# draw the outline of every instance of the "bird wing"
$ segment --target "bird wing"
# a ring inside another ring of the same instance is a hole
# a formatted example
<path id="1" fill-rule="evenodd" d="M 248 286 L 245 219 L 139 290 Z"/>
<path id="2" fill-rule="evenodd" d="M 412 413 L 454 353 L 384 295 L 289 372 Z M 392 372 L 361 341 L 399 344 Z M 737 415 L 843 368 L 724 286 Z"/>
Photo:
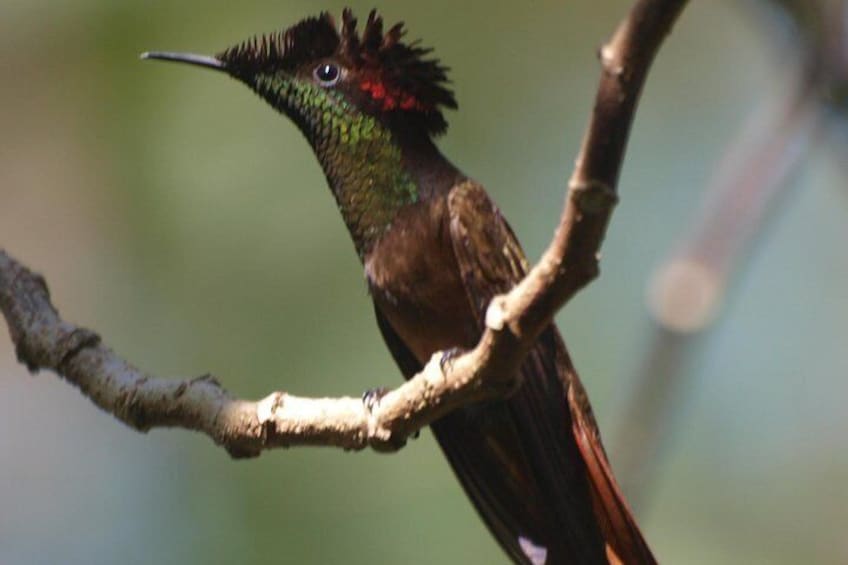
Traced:
<path id="1" fill-rule="evenodd" d="M 587 397 L 556 328 L 552 324 L 542 334 L 521 369 L 523 383 L 520 389 L 502 405 L 508 415 L 510 434 L 483 429 L 487 445 L 498 445 L 495 450 L 481 455 L 520 475 L 521 479 L 512 483 L 511 490 L 484 478 L 477 489 L 482 500 L 477 506 L 490 506 L 495 516 L 487 521 L 497 523 L 493 528 L 504 546 L 518 544 L 522 556 L 530 556 L 528 549 L 546 548 L 548 563 L 621 561 L 627 563 L 655 563 L 654 559 L 636 524 L 611 471 Z M 481 186 L 469 180 L 455 186 L 448 196 L 451 240 L 467 295 L 482 333 L 486 309 L 493 296 L 507 292 L 524 277 L 528 269 L 524 253 L 510 228 Z M 515 512 L 515 505 L 524 505 L 522 512 Z M 476 462 L 470 474 L 481 465 Z"/>

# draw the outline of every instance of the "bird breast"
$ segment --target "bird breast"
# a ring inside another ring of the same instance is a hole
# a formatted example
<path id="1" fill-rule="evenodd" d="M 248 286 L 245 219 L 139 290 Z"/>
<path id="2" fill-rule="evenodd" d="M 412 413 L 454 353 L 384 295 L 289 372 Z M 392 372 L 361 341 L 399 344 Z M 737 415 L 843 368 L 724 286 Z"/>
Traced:
<path id="1" fill-rule="evenodd" d="M 456 347 L 469 348 L 476 344 L 479 330 L 460 277 L 449 231 L 449 221 L 445 197 L 427 201 L 420 201 L 402 208 L 390 227 L 375 245 L 365 262 L 365 272 L 371 294 L 377 306 L 399 336 L 423 365 L 434 353 Z"/>

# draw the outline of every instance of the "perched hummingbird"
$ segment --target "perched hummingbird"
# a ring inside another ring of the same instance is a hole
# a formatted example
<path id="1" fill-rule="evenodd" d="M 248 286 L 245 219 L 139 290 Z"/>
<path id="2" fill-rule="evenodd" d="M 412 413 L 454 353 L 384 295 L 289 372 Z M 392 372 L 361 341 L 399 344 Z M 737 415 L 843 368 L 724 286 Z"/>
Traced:
<path id="1" fill-rule="evenodd" d="M 340 30 L 329 13 L 301 21 L 287 30 L 247 41 L 211 57 L 180 53 L 148 52 L 142 57 L 182 62 L 222 71 L 247 85 L 300 128 L 316 154 L 362 261 L 380 332 L 405 378 L 417 373 L 436 351 L 473 348 L 482 334 L 486 307 L 495 295 L 509 291 L 527 273 L 527 262 L 515 236 L 481 185 L 465 175 L 440 153 L 432 139 L 448 129 L 442 110 L 457 107 L 453 93 L 447 87 L 446 69 L 416 42 L 405 43 L 402 23 L 384 31 L 382 19 L 372 10 L 360 35 L 352 13 L 345 9 Z M 586 394 L 554 325 L 544 331 L 521 368 L 522 385 L 509 398 L 467 406 L 440 419 L 431 426 L 451 466 L 487 526 L 514 562 L 536 564 L 655 563 L 612 474 Z"/>

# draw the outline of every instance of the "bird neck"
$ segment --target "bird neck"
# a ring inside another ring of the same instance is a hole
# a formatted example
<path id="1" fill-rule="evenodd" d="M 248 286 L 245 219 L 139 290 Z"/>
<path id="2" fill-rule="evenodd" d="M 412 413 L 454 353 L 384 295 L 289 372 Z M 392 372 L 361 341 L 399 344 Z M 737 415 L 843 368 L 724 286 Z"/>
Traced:
<path id="1" fill-rule="evenodd" d="M 347 102 L 341 101 L 321 116 L 319 127 L 304 129 L 322 167 L 359 255 L 363 260 L 383 234 L 387 232 L 401 209 L 430 198 L 453 184 L 452 180 L 458 175 L 456 169 L 442 156 L 429 137 L 418 132 L 404 133 L 367 114 L 353 110 Z"/>
<path id="2" fill-rule="evenodd" d="M 371 117 L 360 113 L 349 113 L 330 117 L 325 127 L 310 139 L 312 146 L 327 178 L 329 185 L 360 256 L 364 257 L 380 237 L 389 228 L 399 209 L 419 201 L 420 193 L 416 180 L 405 165 L 403 151 L 389 131 Z"/>
<path id="3" fill-rule="evenodd" d="M 257 76 L 250 86 L 295 122 L 309 141 L 322 167 L 359 255 L 363 260 L 383 234 L 387 232 L 401 209 L 441 193 L 446 193 L 460 175 L 436 148 L 428 133 L 418 125 L 390 116 L 377 117 L 362 111 L 336 92 L 323 89 L 304 81 L 281 78 L 277 75 Z"/>

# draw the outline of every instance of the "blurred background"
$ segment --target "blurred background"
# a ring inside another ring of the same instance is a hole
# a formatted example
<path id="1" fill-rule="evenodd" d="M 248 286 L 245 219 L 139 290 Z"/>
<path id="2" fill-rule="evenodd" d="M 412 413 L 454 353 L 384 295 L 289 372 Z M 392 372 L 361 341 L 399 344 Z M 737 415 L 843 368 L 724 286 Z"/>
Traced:
<path id="1" fill-rule="evenodd" d="M 738 151 L 740 126 L 759 114 L 760 139 L 783 139 L 767 126 L 797 106 L 799 75 L 826 106 L 845 93 L 819 65 L 822 30 L 788 0 L 781 12 L 762 2 L 691 2 L 656 61 L 638 113 L 621 181 L 621 199 L 605 242 L 601 276 L 557 317 L 594 404 L 611 457 L 658 558 L 665 563 L 848 563 L 848 438 L 845 338 L 848 334 L 845 136 L 839 138 L 839 104 L 803 116 L 803 136 L 785 135 L 773 161 L 746 158 L 744 135 Z M 274 31 L 325 8 L 339 15 L 343 2 L 269 1 L 3 1 L 0 8 L 0 247 L 46 276 L 59 310 L 69 320 L 96 329 L 115 350 L 153 374 L 184 378 L 212 372 L 236 395 L 256 399 L 277 388 L 301 395 L 352 395 L 400 380 L 375 326 L 360 267 L 321 172 L 299 132 L 240 85 L 214 73 L 137 60 L 148 48 L 212 53 L 256 33 Z M 52 374 L 27 375 L 4 333 L 0 345 L 0 564 L 379 563 L 504 563 L 504 557 L 472 510 L 427 431 L 395 456 L 321 449 L 278 450 L 254 460 L 234 461 L 200 434 L 168 430 L 139 435 L 113 420 Z M 460 106 L 440 147 L 486 186 L 510 220 L 531 258 L 537 258 L 552 235 L 599 75 L 594 53 L 629 7 L 630 2 L 436 2 L 375 2 L 388 21 L 406 20 L 412 38 L 422 37 L 450 67 Z M 749 229 L 722 275 L 732 291 L 714 325 L 668 329 L 650 320 L 645 298 L 649 281 L 697 224 L 705 191 L 735 182 L 727 151 L 758 179 L 783 167 L 760 217 L 731 216 Z M 668 334 L 676 355 L 673 387 L 644 381 L 653 348 L 666 352 Z M 374 3 L 349 3 L 363 18 Z"/>

